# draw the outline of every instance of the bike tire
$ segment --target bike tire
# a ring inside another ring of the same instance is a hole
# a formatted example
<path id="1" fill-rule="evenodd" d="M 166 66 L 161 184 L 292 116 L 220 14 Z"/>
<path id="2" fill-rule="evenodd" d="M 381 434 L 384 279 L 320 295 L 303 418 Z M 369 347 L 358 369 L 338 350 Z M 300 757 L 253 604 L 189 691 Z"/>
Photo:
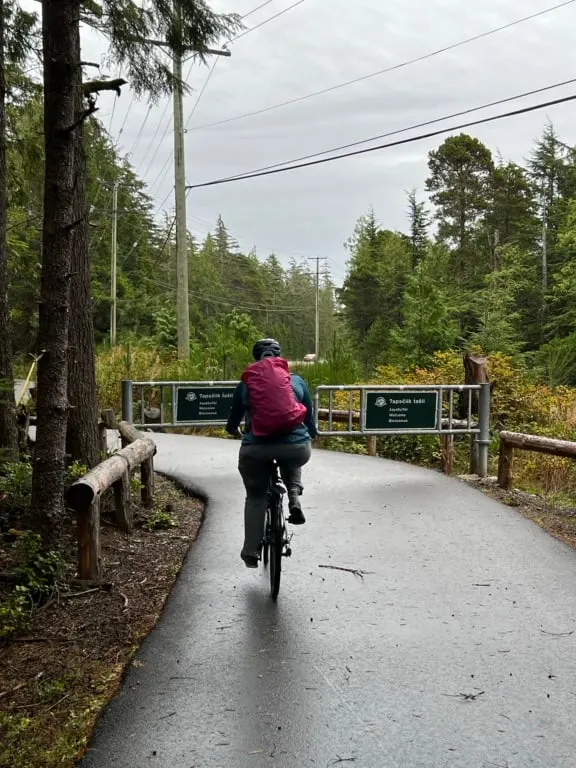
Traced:
<path id="1" fill-rule="evenodd" d="M 271 530 L 270 555 L 270 586 L 272 599 L 276 600 L 279 592 L 281 575 L 281 568 L 283 541 L 283 534 L 281 516 L 279 508 L 277 506 L 271 510 Z"/>
<path id="2" fill-rule="evenodd" d="M 269 509 L 267 509 L 265 521 L 264 537 L 262 549 L 262 554 L 264 568 L 268 565 L 269 557 L 269 548 L 270 524 L 270 513 Z"/>

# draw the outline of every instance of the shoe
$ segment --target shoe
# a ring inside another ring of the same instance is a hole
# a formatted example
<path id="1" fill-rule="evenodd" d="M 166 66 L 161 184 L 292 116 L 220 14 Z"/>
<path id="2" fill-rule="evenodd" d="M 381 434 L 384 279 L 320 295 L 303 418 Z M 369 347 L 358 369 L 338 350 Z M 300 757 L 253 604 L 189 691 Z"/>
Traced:
<path id="1" fill-rule="evenodd" d="M 253 569 L 258 568 L 258 564 L 259 560 L 257 556 L 253 555 L 241 555 L 242 559 L 247 567 Z"/>
<path id="2" fill-rule="evenodd" d="M 300 501 L 298 495 L 294 494 L 289 494 L 289 509 L 290 515 L 287 521 L 293 525 L 300 525 L 305 524 L 306 520 L 302 510 Z"/>

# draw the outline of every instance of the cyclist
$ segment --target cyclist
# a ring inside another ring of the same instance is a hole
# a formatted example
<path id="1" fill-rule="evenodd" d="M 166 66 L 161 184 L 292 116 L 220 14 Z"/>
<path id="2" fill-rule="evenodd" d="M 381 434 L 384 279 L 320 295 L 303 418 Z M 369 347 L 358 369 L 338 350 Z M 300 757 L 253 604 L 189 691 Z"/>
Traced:
<path id="1" fill-rule="evenodd" d="M 289 373 L 288 364 L 281 356 L 281 346 L 275 339 L 261 339 L 254 344 L 253 351 L 254 363 L 248 366 L 234 393 L 231 411 L 226 428 L 229 434 L 237 436 L 242 419 L 246 416 L 245 429 L 239 454 L 238 468 L 246 489 L 245 514 L 245 536 L 241 557 L 248 568 L 258 568 L 267 504 L 270 471 L 273 459 L 277 461 L 282 479 L 288 492 L 290 523 L 297 525 L 306 523 L 299 497 L 303 491 L 301 467 L 309 461 L 311 454 L 311 441 L 317 434 L 313 416 L 312 400 L 307 386 L 300 376 Z"/>

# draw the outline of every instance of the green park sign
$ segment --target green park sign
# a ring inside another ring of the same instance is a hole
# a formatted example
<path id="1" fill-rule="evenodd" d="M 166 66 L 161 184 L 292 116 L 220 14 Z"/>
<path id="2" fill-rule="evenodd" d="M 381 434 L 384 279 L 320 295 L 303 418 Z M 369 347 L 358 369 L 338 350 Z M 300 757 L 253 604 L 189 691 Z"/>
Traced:
<path id="1" fill-rule="evenodd" d="M 382 432 L 416 430 L 436 430 L 438 426 L 438 414 L 439 400 L 437 391 L 364 391 L 363 428 L 365 432 Z"/>
<path id="2" fill-rule="evenodd" d="M 226 423 L 230 414 L 235 386 L 229 386 L 215 387 L 185 386 L 177 389 L 176 423 L 209 423 L 213 424 Z"/>

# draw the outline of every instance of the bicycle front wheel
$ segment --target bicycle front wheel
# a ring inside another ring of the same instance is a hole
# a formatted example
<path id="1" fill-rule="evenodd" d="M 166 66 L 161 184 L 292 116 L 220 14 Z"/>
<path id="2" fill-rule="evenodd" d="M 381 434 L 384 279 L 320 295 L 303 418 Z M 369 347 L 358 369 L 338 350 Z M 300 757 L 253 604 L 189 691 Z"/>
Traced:
<path id="1" fill-rule="evenodd" d="M 270 586 L 272 599 L 276 600 L 278 595 L 280 586 L 282 553 L 283 541 L 283 534 L 281 516 L 278 506 L 271 510 L 271 515 L 270 560 Z"/>

